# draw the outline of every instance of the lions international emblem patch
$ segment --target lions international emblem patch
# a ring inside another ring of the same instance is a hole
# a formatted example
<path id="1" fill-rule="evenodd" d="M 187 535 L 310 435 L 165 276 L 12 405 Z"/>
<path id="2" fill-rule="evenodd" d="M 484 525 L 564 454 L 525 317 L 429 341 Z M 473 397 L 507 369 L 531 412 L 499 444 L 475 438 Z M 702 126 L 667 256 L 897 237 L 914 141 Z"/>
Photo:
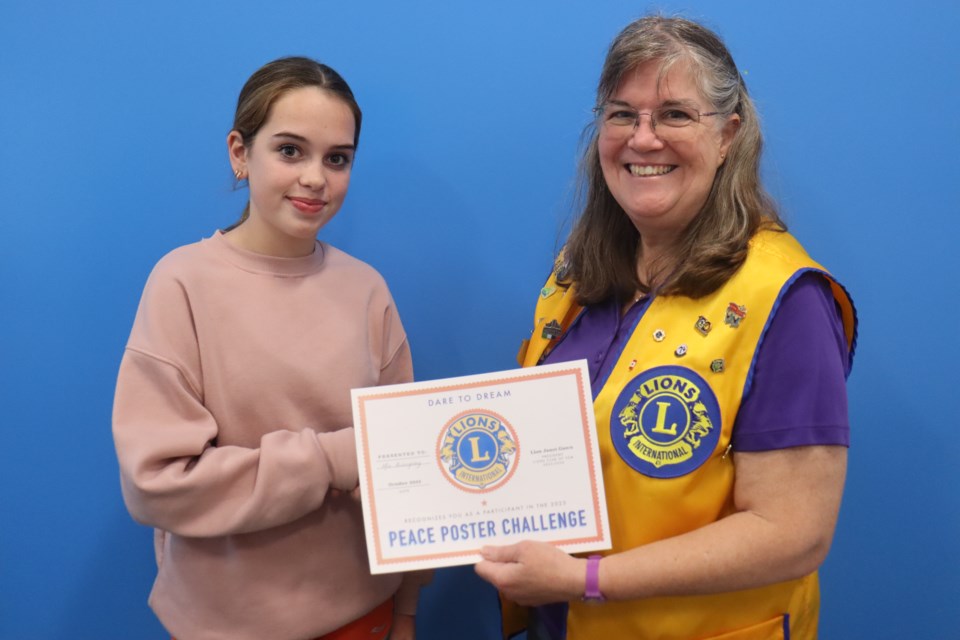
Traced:
<path id="1" fill-rule="evenodd" d="M 628 383 L 614 404 L 610 427 L 612 441 L 617 452 L 628 465 L 646 476 L 660 478 L 673 478 L 692 472 L 703 464 L 711 455 L 719 440 L 721 427 L 720 409 L 715 394 L 703 378 L 688 368 L 675 366 L 662 366 L 645 371 Z"/>
<path id="2" fill-rule="evenodd" d="M 458 488 L 473 492 L 483 492 L 491 490 L 507 482 L 515 470 L 518 455 L 517 438 L 513 428 L 498 414 L 485 410 L 472 410 L 456 416 L 444 426 L 438 439 L 437 450 L 438 462 L 445 477 Z"/>

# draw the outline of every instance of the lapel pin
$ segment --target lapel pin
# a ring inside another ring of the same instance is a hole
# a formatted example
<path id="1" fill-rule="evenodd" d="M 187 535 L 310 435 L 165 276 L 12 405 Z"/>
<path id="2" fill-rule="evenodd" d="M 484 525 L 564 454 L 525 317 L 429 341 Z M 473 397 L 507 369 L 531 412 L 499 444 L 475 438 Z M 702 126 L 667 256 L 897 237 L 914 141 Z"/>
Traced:
<path id="1" fill-rule="evenodd" d="M 733 328 L 738 328 L 745 317 L 747 311 L 746 307 L 732 302 L 727 307 L 725 318 L 725 324 Z"/>
<path id="2" fill-rule="evenodd" d="M 542 332 L 542 338 L 549 340 L 554 340 L 562 334 L 562 328 L 558 321 L 554 319 L 549 322 L 544 328 Z"/>
<path id="3" fill-rule="evenodd" d="M 706 336 L 710 331 L 712 327 L 712 323 L 703 316 L 699 316 L 695 324 L 695 328 L 701 335 Z"/>

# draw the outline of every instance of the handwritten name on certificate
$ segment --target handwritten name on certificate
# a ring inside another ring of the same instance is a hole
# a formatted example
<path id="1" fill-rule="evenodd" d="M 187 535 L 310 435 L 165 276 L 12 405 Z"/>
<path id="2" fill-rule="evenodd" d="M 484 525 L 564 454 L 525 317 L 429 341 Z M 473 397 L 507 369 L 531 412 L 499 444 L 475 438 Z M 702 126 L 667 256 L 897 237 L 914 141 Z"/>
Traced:
<path id="1" fill-rule="evenodd" d="M 507 544 L 527 539 L 549 542 L 570 553 L 609 549 L 611 545 L 587 365 L 582 361 L 432 381 L 352 390 L 363 511 L 371 572 L 376 574 L 474 563 L 480 560 L 479 549 L 488 544 Z"/>

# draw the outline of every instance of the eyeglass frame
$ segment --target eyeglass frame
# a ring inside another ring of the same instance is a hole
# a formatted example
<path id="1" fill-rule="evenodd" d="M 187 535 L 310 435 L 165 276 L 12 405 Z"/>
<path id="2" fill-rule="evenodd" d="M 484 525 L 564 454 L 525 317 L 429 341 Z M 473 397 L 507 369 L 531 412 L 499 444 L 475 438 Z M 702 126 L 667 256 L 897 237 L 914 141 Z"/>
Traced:
<path id="1" fill-rule="evenodd" d="M 676 126 L 665 124 L 666 130 L 680 130 L 687 129 L 692 124 L 699 124 L 704 117 L 723 115 L 722 111 L 702 113 L 695 107 L 682 104 L 664 104 L 648 112 L 641 111 L 626 102 L 609 100 L 604 103 L 591 109 L 598 121 L 608 106 L 619 106 L 635 113 L 634 121 L 630 129 L 630 135 L 634 134 L 640 125 L 642 115 L 649 115 L 652 131 L 658 138 L 662 138 L 657 128 L 658 120 L 653 112 L 674 109 L 689 110 L 696 114 L 697 119 L 687 124 Z M 604 120 L 599 122 L 599 127 L 601 131 L 608 122 Z M 614 124 L 613 127 L 625 127 L 628 125 L 618 125 Z"/>

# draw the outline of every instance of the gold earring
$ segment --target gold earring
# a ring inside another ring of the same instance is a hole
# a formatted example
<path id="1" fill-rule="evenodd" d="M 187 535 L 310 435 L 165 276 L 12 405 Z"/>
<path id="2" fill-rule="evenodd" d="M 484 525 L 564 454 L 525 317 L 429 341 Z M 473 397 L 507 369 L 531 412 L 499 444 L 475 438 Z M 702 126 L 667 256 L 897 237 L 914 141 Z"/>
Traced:
<path id="1" fill-rule="evenodd" d="M 237 169 L 236 171 L 235 169 L 235 176 L 238 181 L 243 179 L 243 173 L 241 169 Z"/>

